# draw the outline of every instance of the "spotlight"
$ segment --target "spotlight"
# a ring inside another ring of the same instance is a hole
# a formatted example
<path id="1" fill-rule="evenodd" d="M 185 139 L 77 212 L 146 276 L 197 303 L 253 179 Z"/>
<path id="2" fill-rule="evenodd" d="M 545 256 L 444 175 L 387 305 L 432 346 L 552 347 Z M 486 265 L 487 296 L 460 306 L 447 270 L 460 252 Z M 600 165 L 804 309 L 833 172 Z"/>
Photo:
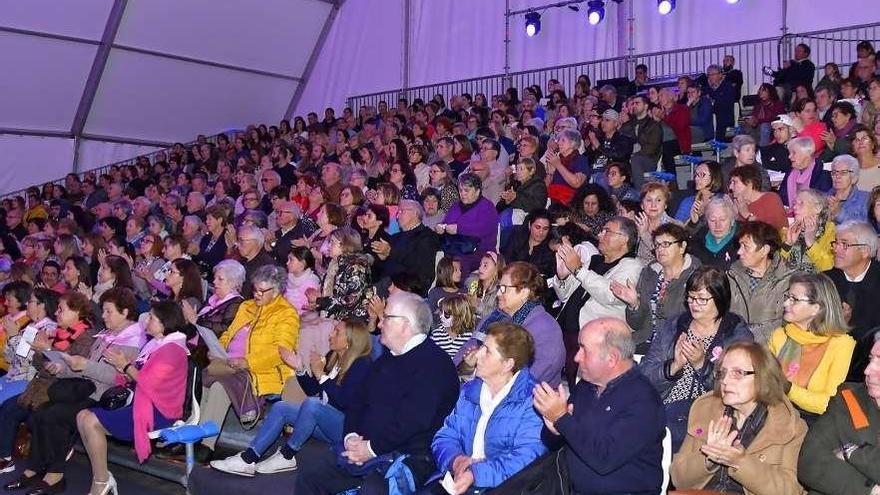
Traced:
<path id="1" fill-rule="evenodd" d="M 658 12 L 662 15 L 667 15 L 675 9 L 675 0 L 658 0 L 657 4 Z"/>
<path id="2" fill-rule="evenodd" d="M 605 13 L 604 2 L 603 0 L 590 0 L 588 3 L 588 22 L 592 25 L 596 25 L 601 22 L 604 18 Z"/>
<path id="3" fill-rule="evenodd" d="M 525 32 L 528 37 L 532 37 L 536 35 L 540 32 L 541 28 L 541 17 L 539 13 L 535 12 L 530 12 L 525 15 Z"/>
<path id="4" fill-rule="evenodd" d="M 727 0 L 725 1 L 729 4 L 734 4 L 738 3 L 739 0 Z"/>

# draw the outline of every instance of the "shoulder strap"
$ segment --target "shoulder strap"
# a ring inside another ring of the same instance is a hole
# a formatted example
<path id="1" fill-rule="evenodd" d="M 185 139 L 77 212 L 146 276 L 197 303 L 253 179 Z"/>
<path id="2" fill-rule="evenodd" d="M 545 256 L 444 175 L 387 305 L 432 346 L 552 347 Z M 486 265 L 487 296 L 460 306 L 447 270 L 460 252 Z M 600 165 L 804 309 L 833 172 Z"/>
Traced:
<path id="1" fill-rule="evenodd" d="M 869 422 L 867 416 L 859 403 L 857 398 L 851 389 L 842 389 L 840 392 L 848 411 L 855 430 L 863 429 L 869 427 Z"/>

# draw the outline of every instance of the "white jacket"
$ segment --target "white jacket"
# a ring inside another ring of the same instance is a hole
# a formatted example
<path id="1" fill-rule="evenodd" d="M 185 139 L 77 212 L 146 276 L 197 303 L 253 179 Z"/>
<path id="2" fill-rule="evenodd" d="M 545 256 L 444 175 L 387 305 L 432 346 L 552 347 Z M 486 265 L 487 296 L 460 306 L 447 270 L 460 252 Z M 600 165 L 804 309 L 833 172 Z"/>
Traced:
<path id="1" fill-rule="evenodd" d="M 607 317 L 613 317 L 626 321 L 626 304 L 615 296 L 610 289 L 610 282 L 614 280 L 622 284 L 629 284 L 636 287 L 643 266 L 642 262 L 636 258 L 628 257 L 620 260 L 618 264 L 604 275 L 600 275 L 590 270 L 586 263 L 574 276 L 569 276 L 563 279 L 554 276 L 549 282 L 555 291 L 560 300 L 564 303 L 576 289 L 579 283 L 590 296 L 586 303 L 581 307 L 579 315 L 579 324 L 582 328 L 588 322 L 598 318 Z"/>

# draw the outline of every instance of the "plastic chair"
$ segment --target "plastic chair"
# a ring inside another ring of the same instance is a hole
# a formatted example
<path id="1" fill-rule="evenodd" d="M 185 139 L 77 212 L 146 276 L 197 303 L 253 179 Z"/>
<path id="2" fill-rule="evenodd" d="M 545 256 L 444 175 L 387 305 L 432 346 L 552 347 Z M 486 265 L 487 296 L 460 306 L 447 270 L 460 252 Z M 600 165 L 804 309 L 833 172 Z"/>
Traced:
<path id="1" fill-rule="evenodd" d="M 672 439 L 670 430 L 667 426 L 665 429 L 665 435 L 662 443 L 663 451 L 661 463 L 663 471 L 663 481 L 661 493 L 666 493 L 670 482 L 670 470 L 673 456 L 672 447 Z"/>
<path id="2" fill-rule="evenodd" d="M 189 486 L 189 478 L 195 465 L 194 444 L 199 442 L 204 439 L 220 434 L 220 428 L 214 421 L 210 421 L 203 424 L 184 424 L 167 428 L 149 433 L 152 439 L 154 436 L 168 444 L 181 443 L 185 445 L 186 461 L 186 473 L 184 479 L 184 486 Z"/>

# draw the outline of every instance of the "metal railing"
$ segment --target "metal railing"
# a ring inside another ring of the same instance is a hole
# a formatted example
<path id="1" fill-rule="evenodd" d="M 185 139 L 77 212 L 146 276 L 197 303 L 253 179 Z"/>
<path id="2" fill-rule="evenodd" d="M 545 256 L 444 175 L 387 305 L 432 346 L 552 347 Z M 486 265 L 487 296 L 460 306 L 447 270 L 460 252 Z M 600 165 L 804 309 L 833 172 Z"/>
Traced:
<path id="1" fill-rule="evenodd" d="M 409 88 L 402 88 L 349 97 L 347 101 L 349 107 L 356 111 L 362 106 L 377 106 L 380 101 L 385 101 L 391 106 L 395 105 L 398 97 L 404 96 L 410 101 L 417 97 L 427 101 L 437 94 L 442 94 L 447 100 L 454 95 L 483 93 L 489 97 L 503 93 L 508 87 L 523 88 L 536 83 L 544 87 L 549 79 L 558 79 L 571 95 L 578 76 L 586 73 L 593 82 L 619 77 L 630 77 L 636 64 L 643 63 L 648 66 L 652 79 L 666 79 L 677 76 L 703 73 L 708 65 L 721 63 L 725 55 L 733 55 L 736 60 L 736 67 L 743 72 L 744 83 L 743 94 L 753 93 L 761 83 L 771 79 L 762 73 L 763 67 L 778 68 L 781 60 L 791 59 L 791 50 L 795 44 L 803 42 L 811 46 L 811 58 L 817 67 L 817 80 L 823 76 L 825 63 L 834 61 L 838 63 L 844 76 L 855 59 L 855 45 L 861 40 L 880 40 L 880 23 L 868 24 L 729 43 L 649 53 L 569 64 L 511 73 L 509 82 L 500 74 Z"/>

